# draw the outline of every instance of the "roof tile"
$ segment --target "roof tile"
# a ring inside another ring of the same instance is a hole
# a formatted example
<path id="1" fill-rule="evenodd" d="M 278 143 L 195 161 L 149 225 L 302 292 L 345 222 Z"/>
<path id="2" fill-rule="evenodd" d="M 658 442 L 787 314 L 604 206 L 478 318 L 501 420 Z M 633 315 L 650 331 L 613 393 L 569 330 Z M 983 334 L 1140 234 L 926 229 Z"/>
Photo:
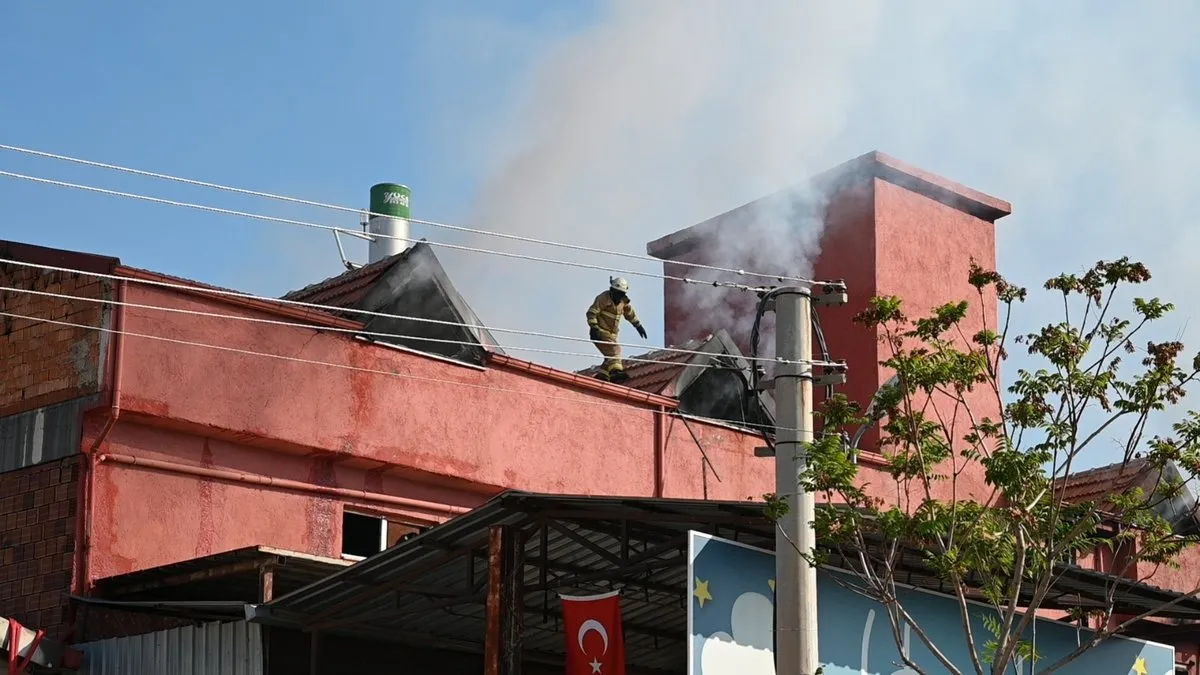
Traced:
<path id="1" fill-rule="evenodd" d="M 1145 458 L 1134 458 L 1127 462 L 1120 462 L 1075 473 L 1065 479 L 1063 497 L 1066 502 L 1073 503 L 1088 501 L 1096 501 L 1107 503 L 1104 497 L 1111 494 L 1119 494 L 1142 483 L 1153 469 Z"/>
<path id="2" fill-rule="evenodd" d="M 377 279 L 385 273 L 394 265 L 406 258 L 408 252 L 414 249 L 410 248 L 403 252 L 326 279 L 286 294 L 282 299 L 349 308 L 362 299 Z"/>
<path id="3" fill-rule="evenodd" d="M 672 396 L 677 395 L 672 386 L 696 355 L 687 352 L 699 350 L 711 337 L 701 340 L 693 340 L 677 347 L 671 347 L 625 358 L 625 371 L 629 378 L 621 385 L 659 395 Z M 580 374 L 594 377 L 599 370 L 599 365 L 578 372 Z M 597 352 L 598 360 L 602 358 Z"/>

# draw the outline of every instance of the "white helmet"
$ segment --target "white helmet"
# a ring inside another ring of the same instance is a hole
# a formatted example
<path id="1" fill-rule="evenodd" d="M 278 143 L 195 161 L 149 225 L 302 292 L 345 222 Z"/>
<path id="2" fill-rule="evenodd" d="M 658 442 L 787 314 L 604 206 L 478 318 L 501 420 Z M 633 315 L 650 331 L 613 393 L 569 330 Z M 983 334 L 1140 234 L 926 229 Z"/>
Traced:
<path id="1" fill-rule="evenodd" d="M 625 293 L 627 293 L 629 289 L 629 282 L 623 278 L 617 277 L 610 277 L 610 288 Z"/>

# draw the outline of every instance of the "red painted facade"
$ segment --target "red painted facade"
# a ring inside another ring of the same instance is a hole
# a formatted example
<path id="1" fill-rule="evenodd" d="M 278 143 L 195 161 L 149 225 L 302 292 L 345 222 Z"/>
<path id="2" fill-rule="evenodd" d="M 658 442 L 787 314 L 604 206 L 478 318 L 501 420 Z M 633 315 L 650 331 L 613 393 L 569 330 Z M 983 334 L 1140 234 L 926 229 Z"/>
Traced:
<path id="1" fill-rule="evenodd" d="M 171 343 L 126 335 L 120 360 L 119 419 L 92 455 L 90 580 L 252 544 L 332 557 L 338 556 L 341 508 L 346 505 L 421 523 L 434 523 L 476 505 L 504 488 L 577 494 L 664 495 L 740 499 L 762 494 L 769 483 L 770 463 L 753 457 L 754 436 L 721 426 L 692 423 L 723 480 L 704 475 L 700 450 L 678 423 L 659 414 L 674 403 L 631 392 L 633 402 L 589 382 L 572 388 L 542 375 L 533 365 L 501 357 L 490 369 L 476 369 L 319 331 L 129 308 L 123 316 L 125 332 L 165 336 L 192 344 Z M 129 283 L 125 292 L 129 303 L 251 317 L 270 315 L 220 301 Z M 288 480 L 312 489 L 281 489 L 231 480 L 213 480 L 187 472 L 196 468 L 211 468 Z M 195 346 L 208 344 L 287 356 L 299 362 Z M 313 494 L 320 486 L 361 491 L 359 499 Z M 177 468 L 139 466 L 124 458 L 158 460 Z M 388 502 L 388 496 L 412 500 L 410 505 Z"/>
<path id="2" fill-rule="evenodd" d="M 893 295 L 903 298 L 907 315 L 915 318 L 944 303 L 968 299 L 971 307 L 963 328 L 968 337 L 984 327 L 996 328 L 998 303 L 992 291 L 980 299 L 966 277 L 972 260 L 985 269 L 995 269 L 995 221 L 1011 212 L 1010 204 L 909 166 L 880 153 L 869 153 L 814 178 L 813 185 L 825 195 L 824 226 L 818 244 L 820 253 L 811 263 L 811 275 L 818 280 L 845 280 L 850 300 L 846 306 L 817 308 L 833 359 L 845 359 L 850 377 L 842 392 L 865 405 L 892 373 L 879 364 L 889 356 L 888 347 L 880 343 L 881 333 L 854 323 L 852 319 L 876 296 Z M 762 211 L 753 203 L 648 244 L 649 253 L 664 258 L 667 275 L 698 277 L 697 271 L 675 261 L 748 269 L 764 269 L 763 259 L 730 260 L 722 249 L 729 226 L 755 227 Z M 709 330 L 712 312 L 695 308 L 693 285 L 669 280 L 665 282 L 665 321 L 668 343 L 679 343 Z M 704 288 L 704 292 L 723 293 L 722 302 L 739 309 L 725 314 L 732 322 L 718 327 L 728 330 L 748 354 L 755 295 L 741 291 Z M 966 466 L 955 483 L 944 483 L 945 499 L 987 498 L 979 466 Z M 967 396 L 976 415 L 999 419 L 999 403 L 994 392 L 979 391 Z M 878 466 L 878 429 L 870 429 L 860 442 L 865 466 Z M 796 259 L 792 269 L 804 270 L 806 261 Z M 940 400 L 947 415 L 954 407 Z M 965 425 L 961 411 L 954 421 Z M 724 274 L 714 277 L 739 280 Z"/>
<path id="3" fill-rule="evenodd" d="M 257 544 L 331 559 L 341 555 L 341 514 L 347 509 L 416 525 L 439 523 L 509 488 L 564 494 L 685 497 L 736 500 L 756 498 L 773 489 L 773 462 L 753 455 L 759 436 L 727 425 L 692 420 L 690 432 L 672 413 L 678 401 L 497 354 L 478 368 L 357 339 L 346 333 L 362 325 L 313 310 L 139 283 L 173 280 L 104 258 L 9 245 L 4 257 L 115 275 L 125 281 L 99 281 L 84 274 L 21 272 L 20 286 L 119 300 L 130 305 L 106 310 L 104 304 L 32 296 L 18 312 L 122 332 L 64 328 L 54 350 L 41 354 L 46 329 L 20 319 L 0 336 L 5 361 L 49 363 L 45 374 L 6 380 L 0 399 L 10 413 L 94 390 L 104 399 L 84 414 L 78 470 L 58 474 L 74 497 L 60 515 L 73 531 L 71 571 L 41 593 L 86 593 L 100 579 Z M 864 402 L 884 380 L 877 337 L 849 321 L 872 294 L 901 294 L 917 311 L 970 295 L 965 272 L 971 258 L 988 268 L 995 265 L 994 220 L 1008 212 L 1008 205 L 875 154 L 852 162 L 854 177 L 834 190 L 815 275 L 847 279 L 851 306 L 821 311 L 834 358 L 846 358 L 852 374 L 847 393 Z M 747 326 L 704 325 L 682 302 L 683 289 L 666 284 L 668 342 L 673 344 L 724 327 L 744 346 Z M 666 237 L 691 261 L 712 260 L 695 231 Z M 864 459 L 863 478 L 881 498 L 895 494 L 869 454 Z M 973 308 L 972 323 L 996 325 L 995 298 Z M 4 556 L 0 592 L 24 588 Z M 53 619 L 62 608 L 40 603 L 21 620 Z M 0 499 L 0 524 L 24 511 L 10 499 Z M 214 314 L 306 324 L 283 326 L 219 317 Z M 957 496 L 966 499 L 979 491 L 977 478 Z M 0 539 L 0 555 L 8 556 L 10 531 Z M 13 279 L 20 268 L 0 268 Z"/>

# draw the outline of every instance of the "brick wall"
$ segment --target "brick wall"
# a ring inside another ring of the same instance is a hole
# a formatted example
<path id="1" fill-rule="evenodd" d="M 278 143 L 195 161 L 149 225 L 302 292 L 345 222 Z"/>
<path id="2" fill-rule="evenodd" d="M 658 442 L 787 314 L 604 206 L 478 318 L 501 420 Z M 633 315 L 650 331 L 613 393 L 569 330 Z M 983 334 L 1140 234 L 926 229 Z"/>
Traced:
<path id="1" fill-rule="evenodd" d="M 109 335 L 96 330 L 57 325 L 39 321 L 0 316 L 0 362 L 4 375 L 0 380 L 0 417 L 100 391 L 102 383 Z M 112 307 L 102 303 L 34 295 L 9 291 L 0 293 L 0 312 L 4 312 L 89 326 L 107 326 Z M 113 282 L 92 276 L 40 270 L 36 268 L 0 264 L 0 285 L 44 292 L 98 299 L 113 299 Z"/>
<path id="2" fill-rule="evenodd" d="M 0 474 L 0 615 L 11 616 L 27 626 L 45 630 L 51 638 L 64 638 L 70 621 L 68 595 L 71 589 L 75 544 L 80 456 L 75 456 Z"/>

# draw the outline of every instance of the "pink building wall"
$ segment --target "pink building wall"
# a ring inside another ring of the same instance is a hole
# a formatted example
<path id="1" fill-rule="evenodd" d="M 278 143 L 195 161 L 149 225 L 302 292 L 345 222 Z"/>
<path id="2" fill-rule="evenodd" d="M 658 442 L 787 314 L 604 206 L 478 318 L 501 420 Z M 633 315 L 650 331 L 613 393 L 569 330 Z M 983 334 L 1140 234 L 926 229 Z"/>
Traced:
<path id="1" fill-rule="evenodd" d="M 332 558 L 340 551 L 340 513 L 343 506 L 432 524 L 472 507 L 505 488 L 556 493 L 739 499 L 759 498 L 773 485 L 771 460 L 753 457 L 759 437 L 719 424 L 689 421 L 717 474 L 703 469 L 703 454 L 679 419 L 660 415 L 668 406 L 622 400 L 606 392 L 571 388 L 536 374 L 546 369 L 508 359 L 484 371 L 361 341 L 342 334 L 131 307 L 122 316 L 125 331 L 378 371 L 365 372 L 127 336 L 122 354 L 118 419 L 92 457 L 87 577 L 91 580 L 257 543 Z M 274 316 L 214 298 L 128 283 L 125 298 L 128 303 L 279 320 Z M 194 468 L 229 471 L 365 492 L 363 500 L 197 476 Z M 104 425 L 104 411 L 96 411 L 88 424 L 84 446 L 91 447 Z M 433 508 L 397 506 L 370 496 L 375 494 L 431 503 Z M 152 467 L 128 463 L 130 457 L 159 463 Z"/>
<path id="2" fill-rule="evenodd" d="M 968 338 L 984 327 L 996 328 L 997 304 L 994 292 L 987 292 L 981 304 L 976 289 L 967 282 L 970 262 L 995 270 L 995 221 L 1012 210 L 1005 202 L 909 166 L 880 153 L 870 153 L 820 175 L 814 182 L 826 192 L 824 224 L 811 274 L 818 280 L 845 280 L 850 302 L 840 307 L 817 308 L 832 358 L 847 361 L 849 382 L 839 390 L 864 406 L 893 373 L 879 364 L 890 356 L 890 348 L 880 342 L 883 332 L 867 329 L 853 321 L 875 296 L 894 295 L 904 299 L 905 313 L 912 319 L 925 315 L 938 305 L 967 299 L 971 307 L 962 328 Z M 672 260 L 765 271 L 757 249 L 747 251 L 748 259 L 728 260 L 727 238 L 754 224 L 754 203 L 650 243 L 649 252 L 663 258 L 666 274 L 694 277 L 701 273 Z M 676 345 L 713 329 L 713 313 L 696 307 L 691 284 L 666 280 L 664 303 L 667 341 Z M 721 300 L 740 309 L 727 315 L 738 319 L 725 327 L 746 351 L 756 297 L 740 291 L 705 288 L 704 292 L 724 293 Z M 958 481 L 937 484 L 939 499 L 989 499 L 980 465 L 963 465 Z M 1000 407 L 994 393 L 980 390 L 965 396 L 976 418 L 1000 419 Z M 862 439 L 860 461 L 866 468 L 881 469 L 878 427 L 872 427 Z M 969 416 L 945 397 L 937 397 L 938 410 L 965 435 Z M 798 260 L 783 273 L 806 274 L 804 260 Z M 778 260 L 769 269 L 779 270 Z M 823 392 L 817 391 L 818 406 Z"/>

